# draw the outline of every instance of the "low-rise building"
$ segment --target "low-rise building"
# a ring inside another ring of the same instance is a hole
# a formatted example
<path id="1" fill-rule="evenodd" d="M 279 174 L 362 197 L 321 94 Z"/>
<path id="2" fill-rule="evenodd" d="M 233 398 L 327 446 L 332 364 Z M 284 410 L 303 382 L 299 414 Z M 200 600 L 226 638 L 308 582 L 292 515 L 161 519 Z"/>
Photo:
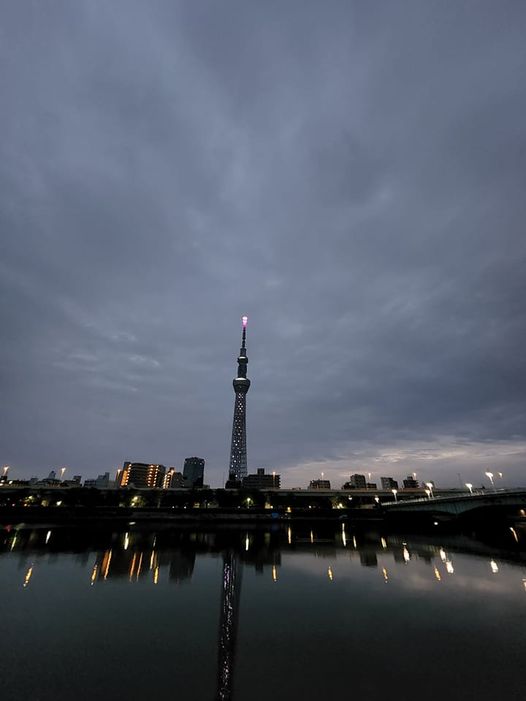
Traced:
<path id="1" fill-rule="evenodd" d="M 311 480 L 309 484 L 309 488 L 312 489 L 331 489 L 330 481 L 328 480 L 322 479 L 318 479 L 316 480 Z"/>
<path id="2" fill-rule="evenodd" d="M 387 490 L 398 489 L 398 482 L 391 477 L 381 477 L 381 486 L 382 490 Z"/>
<path id="3" fill-rule="evenodd" d="M 108 488 L 110 485 L 110 476 L 108 471 L 103 474 L 101 474 L 96 478 L 85 479 L 84 484 L 85 487 L 88 487 L 102 489 Z"/>
<path id="4" fill-rule="evenodd" d="M 258 468 L 256 474 L 250 474 L 243 478 L 242 483 L 243 488 L 260 489 L 280 489 L 280 475 L 274 472 L 271 474 L 266 474 L 264 468 Z"/>

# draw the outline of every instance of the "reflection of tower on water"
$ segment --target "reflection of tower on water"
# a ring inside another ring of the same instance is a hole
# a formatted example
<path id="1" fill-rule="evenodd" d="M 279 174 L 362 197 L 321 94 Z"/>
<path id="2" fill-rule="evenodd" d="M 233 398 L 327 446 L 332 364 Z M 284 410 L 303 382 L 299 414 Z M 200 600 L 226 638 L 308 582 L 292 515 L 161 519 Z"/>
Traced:
<path id="1" fill-rule="evenodd" d="M 237 629 L 242 578 L 242 566 L 235 552 L 229 551 L 223 555 L 223 570 L 219 629 L 218 654 L 217 701 L 228 701 L 232 698 L 233 678 L 235 658 Z"/>

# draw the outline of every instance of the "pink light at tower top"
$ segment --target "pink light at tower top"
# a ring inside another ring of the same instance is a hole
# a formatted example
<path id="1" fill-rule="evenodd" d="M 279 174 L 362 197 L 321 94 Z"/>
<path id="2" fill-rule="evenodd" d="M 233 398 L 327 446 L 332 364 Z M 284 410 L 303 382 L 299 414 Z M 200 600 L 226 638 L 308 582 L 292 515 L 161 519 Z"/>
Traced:
<path id="1" fill-rule="evenodd" d="M 242 322 L 243 328 L 246 328 L 248 320 L 248 318 L 247 316 L 243 316 L 242 318 Z"/>

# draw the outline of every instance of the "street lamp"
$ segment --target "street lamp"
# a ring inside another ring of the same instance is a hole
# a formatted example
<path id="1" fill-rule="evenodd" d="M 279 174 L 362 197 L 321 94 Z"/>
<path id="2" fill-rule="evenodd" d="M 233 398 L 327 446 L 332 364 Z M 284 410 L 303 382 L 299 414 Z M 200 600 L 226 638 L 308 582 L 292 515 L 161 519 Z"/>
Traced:
<path id="1" fill-rule="evenodd" d="M 391 490 L 394 496 L 395 502 L 397 502 L 397 491 L 399 490 L 395 489 L 393 489 Z"/>
<path id="2" fill-rule="evenodd" d="M 425 489 L 425 492 L 428 498 L 429 500 L 430 498 L 431 490 L 429 489 Z"/>
<path id="3" fill-rule="evenodd" d="M 473 495 L 473 485 L 470 483 L 465 483 L 465 486 L 469 489 L 470 493 L 470 495 Z"/>
<path id="4" fill-rule="evenodd" d="M 368 472 L 368 483 L 367 487 L 369 488 L 369 486 L 371 483 L 371 479 L 372 473 L 370 472 Z"/>
<path id="5" fill-rule="evenodd" d="M 493 478 L 494 476 L 492 472 L 488 471 L 486 471 L 485 474 L 489 479 L 491 483 L 493 489 L 495 490 L 495 486 Z"/>
<path id="6" fill-rule="evenodd" d="M 62 481 L 65 472 L 67 468 L 66 467 L 62 467 L 60 471 L 60 478 Z"/>
<path id="7" fill-rule="evenodd" d="M 433 483 L 431 482 L 426 482 L 425 485 L 428 489 L 430 493 L 431 497 L 434 497 L 433 490 Z M 427 493 L 427 490 L 426 491 Z"/>

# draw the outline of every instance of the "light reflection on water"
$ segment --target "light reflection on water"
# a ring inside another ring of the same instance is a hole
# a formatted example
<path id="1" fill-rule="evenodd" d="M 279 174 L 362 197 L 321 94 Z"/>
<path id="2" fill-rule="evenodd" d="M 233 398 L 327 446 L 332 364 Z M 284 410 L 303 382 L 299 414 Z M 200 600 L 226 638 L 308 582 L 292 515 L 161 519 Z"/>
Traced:
<path id="1" fill-rule="evenodd" d="M 248 699 L 332 699 L 352 692 L 370 700 L 393 696 L 406 699 L 520 699 L 525 681 L 526 563 L 522 532 L 508 533 L 495 545 L 460 536 L 444 536 L 440 541 L 421 536 L 355 532 L 345 523 L 332 527 L 290 525 L 277 529 L 159 530 L 141 530 L 137 525 L 124 532 L 73 530 L 58 528 L 5 530 L 0 538 L 0 594 L 5 610 L 0 650 L 8 674 L 2 698 L 71 699 L 114 698 L 141 699 L 154 690 L 157 699 Z"/>

